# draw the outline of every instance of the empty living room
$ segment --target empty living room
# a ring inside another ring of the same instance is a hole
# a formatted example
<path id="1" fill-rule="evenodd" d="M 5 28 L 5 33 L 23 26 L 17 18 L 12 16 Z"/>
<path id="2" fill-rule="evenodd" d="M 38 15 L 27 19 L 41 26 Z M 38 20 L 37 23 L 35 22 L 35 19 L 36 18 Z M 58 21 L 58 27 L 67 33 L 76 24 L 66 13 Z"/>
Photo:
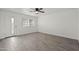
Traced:
<path id="1" fill-rule="evenodd" d="M 0 8 L 0 51 L 79 51 L 79 8 Z"/>

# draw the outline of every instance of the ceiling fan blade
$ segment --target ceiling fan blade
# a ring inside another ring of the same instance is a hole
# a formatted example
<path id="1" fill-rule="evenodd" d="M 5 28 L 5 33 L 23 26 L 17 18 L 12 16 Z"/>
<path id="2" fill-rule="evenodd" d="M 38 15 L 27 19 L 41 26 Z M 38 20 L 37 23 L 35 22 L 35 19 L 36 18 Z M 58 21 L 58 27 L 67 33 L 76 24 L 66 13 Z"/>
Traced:
<path id="1" fill-rule="evenodd" d="M 39 8 L 41 10 L 44 8 Z"/>
<path id="2" fill-rule="evenodd" d="M 29 12 L 35 12 L 37 14 L 41 13 L 45 13 L 45 12 L 41 10 L 44 8 L 30 8 L 33 10 Z"/>
<path id="3" fill-rule="evenodd" d="M 44 11 L 40 11 L 42 13 L 46 13 Z"/>

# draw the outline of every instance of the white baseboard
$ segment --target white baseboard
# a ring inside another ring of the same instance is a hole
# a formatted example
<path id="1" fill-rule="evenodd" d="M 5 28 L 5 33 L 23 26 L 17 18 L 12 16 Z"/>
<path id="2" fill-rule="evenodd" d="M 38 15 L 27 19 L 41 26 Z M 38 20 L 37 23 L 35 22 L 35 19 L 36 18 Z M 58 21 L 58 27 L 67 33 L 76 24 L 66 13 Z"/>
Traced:
<path id="1" fill-rule="evenodd" d="M 42 33 L 46 33 L 46 34 L 58 36 L 71 39 L 78 40 L 79 40 L 78 38 L 74 38 L 63 35 L 58 34 L 54 34 L 45 32 L 40 32 Z"/>

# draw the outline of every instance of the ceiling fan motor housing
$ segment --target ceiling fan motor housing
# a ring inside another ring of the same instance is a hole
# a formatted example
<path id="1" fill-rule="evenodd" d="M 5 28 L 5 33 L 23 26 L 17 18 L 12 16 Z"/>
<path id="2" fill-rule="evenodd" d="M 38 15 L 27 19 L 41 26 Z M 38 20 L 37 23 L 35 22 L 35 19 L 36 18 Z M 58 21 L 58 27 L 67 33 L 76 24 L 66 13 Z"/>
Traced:
<path id="1" fill-rule="evenodd" d="M 42 8 L 35 8 L 36 11 L 38 11 L 42 10 Z"/>

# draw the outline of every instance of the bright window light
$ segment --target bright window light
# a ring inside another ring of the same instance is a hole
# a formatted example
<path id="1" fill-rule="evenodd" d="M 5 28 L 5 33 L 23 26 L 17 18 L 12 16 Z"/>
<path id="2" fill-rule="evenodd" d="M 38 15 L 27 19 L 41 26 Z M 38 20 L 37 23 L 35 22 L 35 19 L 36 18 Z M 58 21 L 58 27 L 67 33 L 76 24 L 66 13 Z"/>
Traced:
<path id="1" fill-rule="evenodd" d="M 14 18 L 11 18 L 11 23 L 12 27 L 11 25 L 12 29 L 11 31 L 13 35 L 14 33 Z"/>

